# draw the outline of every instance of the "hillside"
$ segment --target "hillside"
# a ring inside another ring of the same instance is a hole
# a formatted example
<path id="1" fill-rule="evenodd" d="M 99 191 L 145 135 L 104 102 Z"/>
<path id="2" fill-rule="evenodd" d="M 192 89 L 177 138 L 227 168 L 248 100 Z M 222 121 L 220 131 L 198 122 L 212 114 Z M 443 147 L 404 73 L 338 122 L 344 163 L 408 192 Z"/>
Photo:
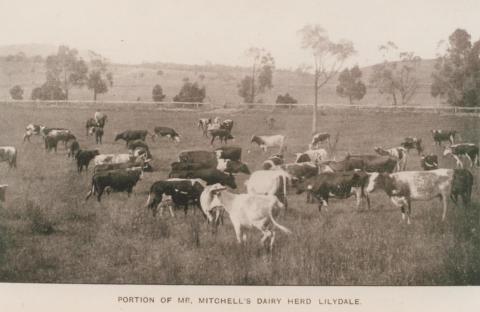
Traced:
<path id="1" fill-rule="evenodd" d="M 135 65 L 111 64 L 110 68 L 114 77 L 114 85 L 108 93 L 99 96 L 98 100 L 133 101 L 139 99 L 143 101 L 151 101 L 151 89 L 156 84 L 160 84 L 167 95 L 166 101 L 171 100 L 178 92 L 182 84 L 182 80 L 187 77 L 192 81 L 198 81 L 201 74 L 205 77 L 202 83 L 206 86 L 207 94 L 206 102 L 211 102 L 217 105 L 237 105 L 243 101 L 237 94 L 237 84 L 246 75 L 250 73 L 250 68 L 220 65 L 188 65 L 165 63 L 148 63 Z M 45 67 L 43 62 L 30 59 L 21 62 L 7 61 L 2 57 L 0 61 L 0 99 L 10 99 L 9 90 L 14 85 L 20 85 L 25 89 L 24 97 L 29 98 L 33 88 L 41 85 L 45 79 Z M 301 103 L 311 103 L 313 99 L 313 75 L 287 70 L 277 69 L 274 73 L 274 88 L 261 96 L 264 103 L 273 103 L 278 95 L 288 92 Z M 411 105 L 429 105 L 438 104 L 440 100 L 434 99 L 430 96 L 430 78 L 434 62 L 433 60 L 423 60 L 420 65 L 418 76 L 422 86 L 412 101 Z M 18 45 L 16 46 L 0 47 L 0 57 L 15 53 L 24 52 L 29 58 L 38 55 L 45 56 L 56 50 L 54 46 L 40 45 Z M 320 103 L 345 103 L 348 101 L 336 95 L 335 90 L 337 79 L 333 79 L 320 90 Z M 377 90 L 369 87 L 367 94 L 359 104 L 389 104 L 388 98 L 378 94 Z M 93 96 L 87 88 L 71 89 L 71 99 L 84 100 L 90 100 Z M 362 68 L 363 80 L 367 81 L 372 70 L 372 66 Z M 87 58 L 88 52 L 81 52 L 82 57 Z"/>

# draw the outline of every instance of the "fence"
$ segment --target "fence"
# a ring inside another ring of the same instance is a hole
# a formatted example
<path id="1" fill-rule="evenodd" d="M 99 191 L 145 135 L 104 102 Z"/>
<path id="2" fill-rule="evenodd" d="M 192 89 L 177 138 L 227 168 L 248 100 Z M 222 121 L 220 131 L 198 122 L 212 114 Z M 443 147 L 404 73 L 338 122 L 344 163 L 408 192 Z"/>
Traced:
<path id="1" fill-rule="evenodd" d="M 40 108 L 45 107 L 66 108 L 73 107 L 82 109 L 114 110 L 119 109 L 169 109 L 180 110 L 184 109 L 195 110 L 209 110 L 223 108 L 248 110 L 249 109 L 257 110 L 260 109 L 273 111 L 274 110 L 311 110 L 313 104 L 248 104 L 240 103 L 227 106 L 210 103 L 174 102 L 116 101 L 81 101 L 76 100 L 62 101 L 15 100 L 0 100 L 0 106 L 31 107 Z M 406 106 L 360 105 L 336 104 L 327 104 L 323 103 L 318 105 L 319 111 L 326 110 L 350 110 L 395 113 L 407 112 L 412 113 L 432 113 L 455 114 L 464 114 L 480 116 L 480 107 L 429 106 Z"/>

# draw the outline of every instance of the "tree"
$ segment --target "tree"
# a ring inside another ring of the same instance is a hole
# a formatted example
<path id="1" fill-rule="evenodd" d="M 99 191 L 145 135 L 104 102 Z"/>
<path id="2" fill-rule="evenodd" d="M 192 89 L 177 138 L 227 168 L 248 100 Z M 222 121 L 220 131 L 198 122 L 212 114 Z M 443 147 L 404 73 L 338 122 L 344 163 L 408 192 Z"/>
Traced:
<path id="1" fill-rule="evenodd" d="M 296 104 L 299 102 L 295 99 L 287 92 L 285 95 L 278 95 L 276 100 L 276 104 L 280 104 L 278 106 L 282 108 L 288 108 L 292 105 L 290 104 Z"/>
<path id="2" fill-rule="evenodd" d="M 352 41 L 341 40 L 336 43 L 330 40 L 326 31 L 319 25 L 307 25 L 298 31 L 302 39 L 301 47 L 312 52 L 314 64 L 313 69 L 314 73 L 314 104 L 313 109 L 312 132 L 316 132 L 318 99 L 318 91 L 323 86 L 333 77 L 338 73 L 343 66 L 345 60 L 355 53 Z"/>
<path id="3" fill-rule="evenodd" d="M 457 106 L 467 106 L 469 107 L 480 106 L 480 39 L 472 44 L 470 34 L 462 29 L 457 29 L 450 35 L 447 49 L 444 55 L 437 58 L 433 75 L 432 73 L 433 82 L 431 86 L 431 94 L 435 97 L 445 98 L 450 105 Z"/>
<path id="4" fill-rule="evenodd" d="M 350 69 L 346 68 L 339 74 L 338 78 L 339 84 L 336 88 L 337 94 L 342 97 L 346 97 L 349 99 L 349 103 L 352 104 L 354 100 L 361 100 L 365 96 L 366 92 L 366 88 L 365 84 L 361 81 L 362 73 L 358 66 L 355 66 Z"/>
<path id="5" fill-rule="evenodd" d="M 64 100 L 66 99 L 66 95 L 61 87 L 59 82 L 54 80 L 51 80 L 46 82 L 41 86 L 33 89 L 31 95 L 31 99 L 34 100 Z"/>
<path id="6" fill-rule="evenodd" d="M 206 96 L 206 90 L 204 86 L 200 86 L 197 82 L 191 83 L 188 78 L 183 78 L 184 83 L 179 93 L 173 99 L 174 102 L 203 102 L 203 101 Z"/>
<path id="7" fill-rule="evenodd" d="M 88 69 L 86 63 L 78 55 L 78 51 L 75 49 L 71 49 L 66 46 L 60 46 L 58 50 L 57 54 L 48 56 L 46 60 L 46 68 L 47 82 L 53 85 L 55 81 L 59 81 L 65 95 L 65 99 L 68 100 L 69 96 L 69 91 L 72 86 L 81 87 L 85 85 L 87 78 Z"/>
<path id="8" fill-rule="evenodd" d="M 108 88 L 113 86 L 113 77 L 112 73 L 107 70 L 107 66 L 108 64 L 107 60 L 102 57 L 98 57 L 91 61 L 91 69 L 88 75 L 87 81 L 87 85 L 88 89 L 93 90 L 93 100 L 96 101 L 98 94 L 103 94 L 108 92 Z"/>
<path id="9" fill-rule="evenodd" d="M 273 72 L 275 67 L 275 63 L 274 59 L 270 53 L 263 49 L 252 47 L 245 52 L 245 55 L 253 60 L 252 69 L 252 74 L 244 77 L 237 86 L 239 95 L 243 98 L 245 103 L 254 103 L 256 95 L 260 94 L 273 87 L 272 80 L 273 82 Z"/>
<path id="10" fill-rule="evenodd" d="M 419 82 L 416 76 L 416 71 L 419 65 L 421 58 L 412 52 L 401 52 L 397 54 L 398 48 L 393 42 L 388 42 L 387 44 L 379 47 L 379 49 L 383 54 L 384 58 L 384 62 L 373 67 L 373 71 L 370 77 L 370 83 L 378 89 L 381 94 L 387 94 L 391 96 L 393 105 L 397 106 L 400 98 L 400 104 L 405 105 L 410 101 L 416 93 L 419 87 Z M 389 60 L 389 57 L 393 52 L 395 56 L 395 60 Z"/>
<path id="11" fill-rule="evenodd" d="M 153 89 L 152 91 L 152 95 L 153 101 L 158 102 L 159 102 L 163 101 L 166 96 L 167 95 L 163 94 L 163 90 L 161 86 L 158 84 L 156 84 Z"/>
<path id="12" fill-rule="evenodd" d="M 17 100 L 21 100 L 23 99 L 23 95 L 24 91 L 22 87 L 18 85 L 14 85 L 9 91 L 12 98 L 12 99 Z"/>

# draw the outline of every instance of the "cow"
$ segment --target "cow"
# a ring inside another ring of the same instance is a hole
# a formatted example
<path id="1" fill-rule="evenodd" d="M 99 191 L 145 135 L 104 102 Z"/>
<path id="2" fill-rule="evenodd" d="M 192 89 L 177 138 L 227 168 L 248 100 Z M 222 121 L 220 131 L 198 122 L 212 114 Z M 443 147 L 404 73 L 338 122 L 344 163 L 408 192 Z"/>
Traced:
<path id="1" fill-rule="evenodd" d="M 94 115 L 94 120 L 95 120 L 98 127 L 103 128 L 104 128 L 105 125 L 107 120 L 107 115 L 104 113 L 97 111 L 96 111 Z"/>
<path id="2" fill-rule="evenodd" d="M 289 173 L 292 178 L 291 182 L 292 186 L 296 187 L 296 184 L 304 180 L 317 175 L 319 170 L 316 164 L 307 162 L 297 163 L 285 164 L 278 167 L 288 173 Z M 307 191 L 307 202 L 311 202 L 311 193 Z"/>
<path id="3" fill-rule="evenodd" d="M 12 168 L 17 168 L 17 151 L 15 147 L 13 146 L 0 146 L 0 162 L 4 161 L 8 163 L 9 167 L 9 169 Z"/>
<path id="4" fill-rule="evenodd" d="M 226 159 L 228 159 L 234 161 L 241 161 L 242 149 L 241 147 L 235 146 L 222 146 L 220 147 L 215 149 L 215 151 L 217 158 Z"/>
<path id="5" fill-rule="evenodd" d="M 205 181 L 209 185 L 219 183 L 231 187 L 232 189 L 236 189 L 237 185 L 236 185 L 234 177 L 218 170 L 215 168 L 210 168 L 206 169 L 191 170 L 173 171 L 169 172 L 169 178 L 192 179 L 201 179 Z"/>
<path id="6" fill-rule="evenodd" d="M 199 150 L 193 150 L 189 151 L 181 151 L 178 157 L 179 158 L 179 162 L 200 164 L 204 166 L 204 168 L 216 168 L 217 164 L 217 157 L 215 152 Z"/>
<path id="7" fill-rule="evenodd" d="M 165 136 L 169 138 L 173 141 L 179 143 L 180 141 L 180 136 L 174 129 L 167 127 L 163 127 L 159 126 L 154 128 L 154 133 L 152 137 L 152 140 L 155 140 L 158 136 L 165 137 Z"/>
<path id="8" fill-rule="evenodd" d="M 389 156 L 371 155 L 347 155 L 344 160 L 338 161 L 327 161 L 319 163 L 320 172 L 337 172 L 344 171 L 361 170 L 369 172 L 388 172 L 390 173 L 394 171 L 397 165 L 397 159 Z"/>
<path id="9" fill-rule="evenodd" d="M 144 156 L 136 156 L 129 154 L 101 154 L 94 157 L 94 172 L 107 171 L 105 170 L 122 169 L 136 167 L 141 167 L 143 171 L 148 172 L 154 171 L 149 162 Z"/>
<path id="10" fill-rule="evenodd" d="M 57 152 L 58 139 L 54 137 L 50 136 L 46 136 L 44 139 L 45 149 L 49 152 L 53 150 L 56 152 Z"/>
<path id="11" fill-rule="evenodd" d="M 317 164 L 328 159 L 328 155 L 327 150 L 319 148 L 321 149 L 308 150 L 302 153 L 296 153 L 296 158 L 295 163 L 310 162 Z"/>
<path id="12" fill-rule="evenodd" d="M 260 170 L 253 172 L 249 179 L 244 183 L 247 189 L 247 193 L 251 194 L 274 195 L 282 202 L 286 209 L 288 208 L 287 191 L 287 186 L 290 180 L 291 180 L 291 176 L 283 170 L 279 169 L 277 170 Z"/>
<path id="13" fill-rule="evenodd" d="M 442 221 L 444 221 L 446 216 L 448 198 L 451 194 L 452 184 L 454 173 L 454 169 L 437 169 L 428 171 L 405 171 L 388 174 L 389 173 L 372 173 L 369 178 L 369 182 L 366 190 L 370 193 L 377 189 L 383 189 L 390 198 L 394 205 L 401 208 L 402 215 L 402 219 L 405 220 L 405 211 L 407 211 L 407 224 L 410 224 L 411 202 L 417 200 L 430 200 L 438 197 L 442 200 L 443 206 Z"/>
<path id="14" fill-rule="evenodd" d="M 463 168 L 463 164 L 461 160 L 460 161 L 460 156 L 464 156 L 468 159 L 470 163 L 470 167 L 476 166 L 480 166 L 479 149 L 478 145 L 471 143 L 458 143 L 460 144 L 451 145 L 445 148 L 443 154 L 445 156 L 451 155 L 456 161 L 457 167 Z"/>
<path id="15" fill-rule="evenodd" d="M 128 196 L 130 196 L 132 192 L 133 188 L 141 178 L 143 174 L 143 170 L 139 167 L 134 167 L 134 168 L 111 170 L 100 172 L 95 173 L 92 178 L 91 189 L 87 194 L 85 200 L 88 200 L 91 195 L 97 195 L 97 201 L 100 202 L 103 192 L 107 189 L 117 192 L 127 192 Z"/>
<path id="16" fill-rule="evenodd" d="M 316 133 L 312 136 L 312 140 L 308 147 L 309 147 L 309 150 L 316 149 L 317 149 L 319 144 L 325 142 L 330 146 L 330 134 L 328 133 Z"/>
<path id="17" fill-rule="evenodd" d="M 84 167 L 86 171 L 88 171 L 88 167 L 92 159 L 93 159 L 97 156 L 100 155 L 99 151 L 95 149 L 96 150 L 80 150 L 76 153 L 77 167 L 78 172 L 81 173 Z"/>
<path id="18" fill-rule="evenodd" d="M 224 129 L 212 129 L 208 130 L 209 135 L 210 133 L 211 139 L 211 144 L 212 146 L 214 141 L 217 136 L 222 144 L 222 142 L 226 144 L 227 144 L 228 140 L 233 140 L 234 138 L 228 130 Z"/>
<path id="19" fill-rule="evenodd" d="M 272 129 L 274 128 L 275 120 L 272 116 L 267 116 L 269 117 L 265 117 L 264 121 L 267 128 L 271 130 Z"/>
<path id="20" fill-rule="evenodd" d="M 450 197 L 456 205 L 458 201 L 458 196 L 462 197 L 463 204 L 466 208 L 471 201 L 471 197 L 474 177 L 471 172 L 466 169 L 454 169 L 451 192 Z"/>
<path id="21" fill-rule="evenodd" d="M 130 154 L 99 154 L 101 155 L 97 155 L 94 159 L 94 164 L 95 166 L 99 165 L 108 164 L 116 164 L 123 163 L 134 162 L 139 158 L 143 158 L 141 157 L 136 157 Z"/>
<path id="22" fill-rule="evenodd" d="M 424 170 L 433 170 L 438 169 L 438 156 L 434 154 L 429 154 L 427 155 L 422 155 L 420 162 L 421 166 Z"/>
<path id="23" fill-rule="evenodd" d="M 403 142 L 400 143 L 400 145 L 406 149 L 408 153 L 411 149 L 416 149 L 418 153 L 419 156 L 423 150 L 422 141 L 422 139 L 414 137 L 406 137 Z"/>
<path id="24" fill-rule="evenodd" d="M 213 198 L 209 206 L 202 208 L 210 222 L 214 222 L 213 214 L 210 212 L 216 207 L 223 207 L 228 213 L 235 232 L 238 243 L 246 243 L 247 237 L 245 229 L 254 227 L 261 231 L 263 235 L 260 241 L 262 245 L 267 247 L 267 251 L 272 252 L 275 236 L 275 227 L 287 234 L 291 234 L 290 230 L 276 222 L 273 216 L 275 211 L 283 208 L 282 204 L 274 195 L 242 194 L 235 194 L 228 192 L 222 185 L 216 184 L 203 190 L 208 193 L 208 197 Z"/>
<path id="25" fill-rule="evenodd" d="M 51 128 L 43 126 L 41 126 L 40 129 L 40 134 L 44 137 L 45 137 L 53 131 L 55 130 L 58 131 L 66 131 L 69 129 L 56 127 L 55 128 Z"/>
<path id="26" fill-rule="evenodd" d="M 276 154 L 274 155 L 273 155 L 263 162 L 262 167 L 263 170 L 267 170 L 274 169 L 283 164 L 284 164 L 284 159 L 283 154 Z"/>
<path id="27" fill-rule="evenodd" d="M 74 141 L 69 142 L 67 152 L 67 157 L 69 158 L 76 159 L 77 152 L 80 150 L 80 146 L 77 140 L 72 140 Z"/>
<path id="28" fill-rule="evenodd" d="M 177 207 L 181 205 L 184 206 L 184 213 L 186 216 L 189 203 L 192 202 L 200 208 L 200 196 L 206 185 L 206 183 L 200 179 L 169 179 L 155 182 L 151 185 L 146 205 L 145 206 L 151 210 L 154 217 L 155 217 L 160 207 L 160 215 L 163 216 L 163 207 L 161 207 L 162 200 L 165 195 L 170 197 L 172 201 Z M 174 214 L 171 205 L 169 205 L 170 214 L 174 218 Z"/>
<path id="29" fill-rule="evenodd" d="M 202 118 L 198 120 L 198 128 L 202 130 L 203 136 L 209 137 L 208 136 L 208 128 L 211 123 L 212 125 L 212 121 L 211 118 Z"/>
<path id="30" fill-rule="evenodd" d="M 253 135 L 250 141 L 252 145 L 252 143 L 256 143 L 266 153 L 269 147 L 274 147 L 278 146 L 279 148 L 279 152 L 282 153 L 286 150 L 285 139 L 287 138 L 283 135 L 272 135 L 268 136 L 264 135 L 263 136 Z"/>
<path id="31" fill-rule="evenodd" d="M 98 126 L 95 126 L 90 128 L 90 133 L 95 135 L 95 140 L 96 144 L 102 144 L 102 139 L 104 134 L 104 130 L 103 128 Z"/>
<path id="32" fill-rule="evenodd" d="M 454 140 L 457 132 L 454 130 L 438 130 L 432 129 L 434 130 L 431 130 L 433 138 L 434 141 L 436 145 L 441 146 L 443 141 L 447 141 L 451 144 L 454 144 Z"/>
<path id="33" fill-rule="evenodd" d="M 127 145 L 128 150 L 133 154 L 136 149 L 143 149 L 145 152 L 146 159 L 152 159 L 152 155 L 150 152 L 148 144 L 146 143 L 142 140 L 136 139 L 138 140 L 129 141 Z"/>
<path id="34" fill-rule="evenodd" d="M 327 207 L 330 196 L 333 196 L 340 199 L 346 199 L 355 193 L 356 199 L 356 204 L 357 210 L 359 209 L 362 201 L 365 197 L 368 209 L 370 209 L 370 200 L 368 195 L 365 191 L 368 184 L 369 177 L 368 174 L 362 171 L 347 171 L 343 172 L 326 172 L 309 178 L 297 184 L 297 189 L 296 193 L 300 194 L 306 191 L 310 193 L 310 194 L 319 201 L 318 209 L 320 213 L 322 206 Z"/>
<path id="35" fill-rule="evenodd" d="M 25 142 L 27 139 L 30 143 L 30 137 L 33 135 L 41 135 L 41 129 L 46 127 L 43 126 L 43 125 L 32 124 L 30 124 L 25 127 L 26 131 L 23 138 L 23 142 Z"/>
<path id="36" fill-rule="evenodd" d="M 382 156 L 389 156 L 393 157 L 397 159 L 397 162 L 396 171 L 404 171 L 406 170 L 407 158 L 407 150 L 403 147 L 395 147 L 387 149 L 385 149 L 381 147 L 374 147 L 374 151 L 378 154 Z"/>
<path id="37" fill-rule="evenodd" d="M 217 158 L 217 165 L 216 169 L 231 174 L 239 173 L 250 174 L 250 171 L 248 167 L 245 163 L 238 161 L 227 159 L 223 159 L 219 158 L 218 160 Z"/>
<path id="38" fill-rule="evenodd" d="M 122 140 L 126 141 L 126 146 L 130 141 L 139 140 L 145 141 L 148 134 L 150 133 L 146 130 L 126 130 L 116 135 L 114 141 Z"/>
<path id="39" fill-rule="evenodd" d="M 70 130 L 64 129 L 51 129 L 53 130 L 49 131 L 45 138 L 45 141 L 48 137 L 49 138 L 51 143 L 55 142 L 53 147 L 56 152 L 56 145 L 59 142 L 63 141 L 64 143 L 65 149 L 67 149 L 67 144 L 69 140 L 75 140 L 76 138 L 71 132 Z M 46 149 L 49 150 L 48 146 L 46 146 Z"/>
<path id="40" fill-rule="evenodd" d="M 233 120 L 229 119 L 227 119 L 225 120 L 220 123 L 220 129 L 224 129 L 229 131 L 230 132 L 232 131 L 234 123 Z"/>
<path id="41" fill-rule="evenodd" d="M 86 122 L 85 129 L 86 127 L 86 136 L 93 134 L 92 129 L 92 128 L 96 127 L 100 127 L 99 126 L 97 122 L 94 118 L 89 118 Z"/>
<path id="42" fill-rule="evenodd" d="M 0 202 L 5 202 L 6 198 L 6 191 L 8 187 L 8 185 L 6 184 L 1 184 L 0 187 Z"/>

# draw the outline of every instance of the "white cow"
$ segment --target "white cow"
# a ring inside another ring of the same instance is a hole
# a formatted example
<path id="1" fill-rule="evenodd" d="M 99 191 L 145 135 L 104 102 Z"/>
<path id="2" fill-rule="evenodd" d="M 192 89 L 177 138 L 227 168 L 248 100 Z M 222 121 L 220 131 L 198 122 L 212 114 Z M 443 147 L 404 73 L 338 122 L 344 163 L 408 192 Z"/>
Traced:
<path id="1" fill-rule="evenodd" d="M 274 195 L 278 197 L 280 201 L 284 204 L 286 208 L 288 207 L 287 196 L 287 185 L 292 178 L 290 174 L 285 171 L 281 169 L 276 169 L 274 170 L 260 170 L 253 172 L 249 179 L 244 183 L 247 189 L 247 193 L 251 194 L 270 195 Z"/>
<path id="2" fill-rule="evenodd" d="M 251 143 L 256 143 L 258 144 L 260 148 L 262 148 L 264 152 L 267 152 L 269 146 L 270 147 L 279 147 L 279 152 L 282 153 L 286 150 L 285 139 L 287 138 L 283 135 L 271 135 L 267 136 L 265 135 L 261 136 L 253 135 L 251 139 Z"/>
<path id="3" fill-rule="evenodd" d="M 15 147 L 11 146 L 0 146 L 0 162 L 4 161 L 8 163 L 10 169 L 11 168 L 16 168 L 17 166 L 17 151 Z"/>
<path id="4" fill-rule="evenodd" d="M 403 171 L 390 174 L 377 172 L 370 174 L 369 181 L 366 191 L 369 193 L 378 188 L 383 189 L 395 205 L 401 208 L 402 214 L 402 219 L 405 220 L 405 209 L 407 209 L 407 223 L 410 224 L 411 200 L 429 200 L 440 197 L 443 204 L 442 222 L 446 216 L 448 198 L 451 193 L 454 169 L 438 169 L 429 171 Z"/>
<path id="5" fill-rule="evenodd" d="M 375 147 L 374 150 L 377 154 L 384 156 L 391 156 L 397 159 L 396 171 L 404 171 L 406 168 L 407 161 L 407 157 L 408 153 L 406 148 L 399 146 L 400 147 L 395 147 L 387 149 L 381 148 L 383 147 Z"/>
<path id="6" fill-rule="evenodd" d="M 263 235 L 261 239 L 261 244 L 264 245 L 270 239 L 267 249 L 272 250 L 275 237 L 275 227 L 287 234 L 291 234 L 290 230 L 276 222 L 273 217 L 273 213 L 274 209 L 280 209 L 284 206 L 275 196 L 269 195 L 245 194 L 234 194 L 227 191 L 225 187 L 219 184 L 208 187 L 204 190 L 204 198 L 212 199 L 202 207 L 210 222 L 214 222 L 214 217 L 211 212 L 214 208 L 222 207 L 227 211 L 235 231 L 238 243 L 245 243 L 247 239 L 245 229 L 254 227 L 261 231 Z"/>

